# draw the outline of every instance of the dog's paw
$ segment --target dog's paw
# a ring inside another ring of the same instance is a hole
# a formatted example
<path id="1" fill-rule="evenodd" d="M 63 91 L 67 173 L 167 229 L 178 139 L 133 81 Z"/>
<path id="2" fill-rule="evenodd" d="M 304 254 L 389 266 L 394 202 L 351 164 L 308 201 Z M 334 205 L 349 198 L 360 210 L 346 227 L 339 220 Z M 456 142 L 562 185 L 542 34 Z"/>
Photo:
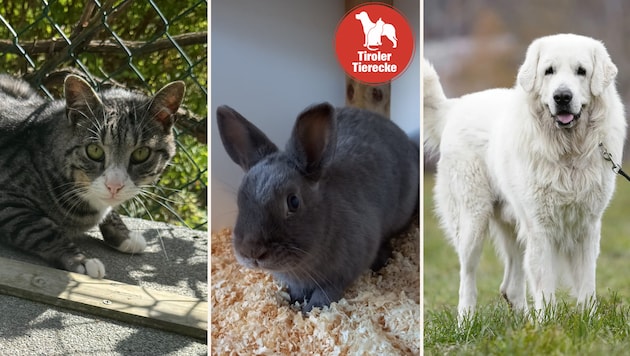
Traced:
<path id="1" fill-rule="evenodd" d="M 130 232 L 128 238 L 123 241 L 117 248 L 119 251 L 132 254 L 139 253 L 144 251 L 147 245 L 145 240 L 141 233 L 137 232 Z"/>

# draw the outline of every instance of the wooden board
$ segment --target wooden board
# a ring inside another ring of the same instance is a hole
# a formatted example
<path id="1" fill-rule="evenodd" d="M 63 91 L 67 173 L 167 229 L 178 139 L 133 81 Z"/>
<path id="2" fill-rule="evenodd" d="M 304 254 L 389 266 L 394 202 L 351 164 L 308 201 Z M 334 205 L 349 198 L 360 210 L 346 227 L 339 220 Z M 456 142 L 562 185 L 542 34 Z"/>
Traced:
<path id="1" fill-rule="evenodd" d="M 208 302 L 203 300 L 155 290 L 104 279 L 95 279 L 88 276 L 11 260 L 0 257 L 0 293 L 28 299 L 91 314 L 190 336 L 207 341 L 208 315 Z"/>

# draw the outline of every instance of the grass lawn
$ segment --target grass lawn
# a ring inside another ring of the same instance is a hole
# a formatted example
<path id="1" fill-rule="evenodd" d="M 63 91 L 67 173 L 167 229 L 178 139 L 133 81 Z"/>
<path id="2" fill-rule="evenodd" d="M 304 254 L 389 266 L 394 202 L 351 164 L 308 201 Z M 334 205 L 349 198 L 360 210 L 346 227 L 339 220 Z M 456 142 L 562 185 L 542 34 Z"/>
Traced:
<path id="1" fill-rule="evenodd" d="M 600 254 L 597 269 L 597 293 L 599 305 L 594 318 L 574 308 L 575 300 L 563 293 L 559 294 L 559 304 L 555 316 L 536 323 L 511 312 L 499 294 L 503 265 L 497 258 L 491 240 L 487 240 L 477 275 L 478 301 L 475 317 L 461 329 L 457 327 L 458 274 L 459 268 L 456 254 L 445 238 L 438 225 L 433 208 L 433 175 L 426 174 L 424 184 L 424 351 L 426 355 L 630 355 L 630 183 L 619 176 L 614 199 L 604 216 Z"/>

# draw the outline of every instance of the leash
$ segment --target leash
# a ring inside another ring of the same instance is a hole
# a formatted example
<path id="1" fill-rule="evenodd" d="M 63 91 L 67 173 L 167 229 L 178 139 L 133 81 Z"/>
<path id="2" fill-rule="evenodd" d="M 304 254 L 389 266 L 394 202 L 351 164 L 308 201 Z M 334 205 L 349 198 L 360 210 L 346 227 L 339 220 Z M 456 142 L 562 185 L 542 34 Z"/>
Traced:
<path id="1" fill-rule="evenodd" d="M 611 162 L 612 166 L 612 171 L 616 174 L 618 174 L 630 181 L 630 176 L 623 171 L 620 164 L 616 163 L 613 159 L 612 154 L 608 152 L 606 148 L 603 144 L 604 143 L 600 142 L 599 145 L 603 158 L 607 161 Z"/>

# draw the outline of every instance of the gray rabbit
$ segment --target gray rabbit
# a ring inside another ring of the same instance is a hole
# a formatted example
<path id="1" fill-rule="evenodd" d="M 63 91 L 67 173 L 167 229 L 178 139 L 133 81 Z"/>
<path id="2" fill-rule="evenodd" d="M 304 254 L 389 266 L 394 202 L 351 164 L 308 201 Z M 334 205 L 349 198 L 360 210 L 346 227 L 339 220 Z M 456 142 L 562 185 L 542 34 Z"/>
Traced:
<path id="1" fill-rule="evenodd" d="M 419 150 L 398 126 L 373 112 L 351 108 L 336 109 L 326 102 L 306 109 L 298 116 L 285 151 L 281 152 L 259 129 L 230 107 L 222 106 L 217 109 L 218 129 L 227 154 L 246 172 L 238 192 L 237 202 L 239 211 L 233 233 L 233 245 L 238 262 L 247 267 L 267 270 L 278 280 L 287 284 L 291 301 L 302 303 L 302 311 L 306 313 L 314 307 L 326 306 L 342 297 L 345 289 L 368 267 L 375 271 L 386 264 L 391 252 L 389 238 L 407 227 L 418 207 L 419 187 Z"/>

